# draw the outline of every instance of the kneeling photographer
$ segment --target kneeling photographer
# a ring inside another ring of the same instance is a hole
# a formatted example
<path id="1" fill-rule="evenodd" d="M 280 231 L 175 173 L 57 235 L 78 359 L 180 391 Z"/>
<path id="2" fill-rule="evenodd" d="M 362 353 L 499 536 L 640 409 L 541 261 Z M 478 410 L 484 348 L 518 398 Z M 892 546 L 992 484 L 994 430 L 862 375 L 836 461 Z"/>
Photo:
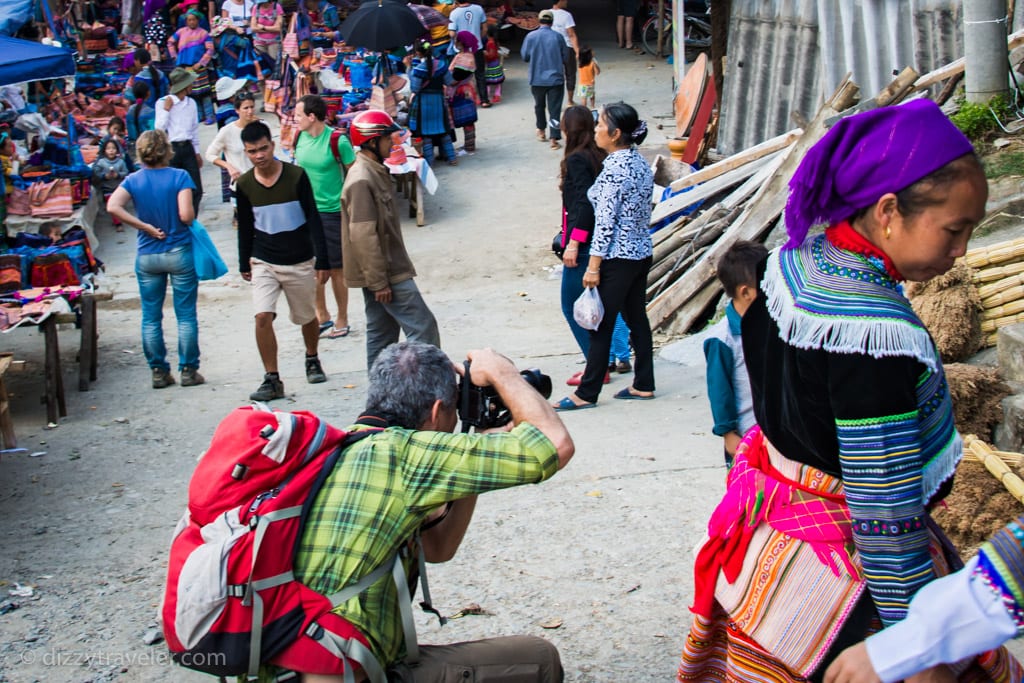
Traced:
<path id="1" fill-rule="evenodd" d="M 379 354 L 370 371 L 366 411 L 349 430 L 372 433 L 348 446 L 312 504 L 296 560 L 297 578 L 319 592 L 332 594 L 360 581 L 386 563 L 396 551 L 419 533 L 425 560 L 444 563 L 455 555 L 471 519 L 478 493 L 546 480 L 571 459 L 575 448 L 566 428 L 542 395 L 522 376 L 510 360 L 490 349 L 469 352 L 468 378 L 475 387 L 491 388 L 511 421 L 500 431 L 492 433 L 452 433 L 457 424 L 460 393 L 456 375 L 467 372 L 434 346 L 416 341 L 391 345 Z M 410 598 L 389 573 L 361 593 L 334 609 L 366 634 L 374 655 L 393 681 L 441 681 L 454 674 L 478 682 L 509 681 L 561 682 L 562 670 L 557 650 L 541 637 L 513 636 L 443 646 L 417 645 L 414 634 L 403 633 L 403 612 Z M 306 673 L 301 679 L 307 683 L 341 682 L 342 678 Z M 415 572 L 416 552 L 403 559 L 407 576 Z"/>

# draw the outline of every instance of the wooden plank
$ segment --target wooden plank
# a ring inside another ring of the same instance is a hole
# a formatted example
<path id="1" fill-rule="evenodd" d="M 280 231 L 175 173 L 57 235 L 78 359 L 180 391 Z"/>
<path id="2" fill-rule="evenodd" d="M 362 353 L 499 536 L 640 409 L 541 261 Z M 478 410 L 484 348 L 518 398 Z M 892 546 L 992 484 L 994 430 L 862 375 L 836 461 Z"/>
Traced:
<path id="1" fill-rule="evenodd" d="M 766 166 L 782 152 L 777 151 L 727 172 L 687 191 L 656 204 L 652 212 L 651 221 L 651 226 L 698 202 L 713 196 L 724 190 L 739 184 Z"/>
<path id="2" fill-rule="evenodd" d="M 723 289 L 716 279 L 706 285 L 704 289 L 692 297 L 677 313 L 673 318 L 669 327 L 669 332 L 674 335 L 686 333 L 692 325 L 692 321 L 704 311 L 723 293 Z"/>
<path id="3" fill-rule="evenodd" d="M 788 196 L 788 183 L 806 151 L 825 134 L 827 120 L 850 106 L 858 89 L 844 82 L 837 90 L 836 98 L 821 107 L 801 137 L 786 150 L 779 169 L 746 206 L 736 221 L 726 232 L 679 280 L 648 304 L 647 310 L 652 329 L 659 329 L 673 317 L 678 309 L 704 290 L 714 277 L 714 264 L 721 255 L 737 241 L 757 239 L 767 231 L 784 209 Z M 684 322 L 677 318 L 675 325 L 680 325 Z"/>
<path id="4" fill-rule="evenodd" d="M 965 69 L 965 58 L 962 57 L 921 76 L 914 82 L 912 90 L 917 91 L 923 90 L 958 74 L 962 74 Z M 1008 50 L 1012 50 L 1024 45 L 1024 28 L 1008 36 Z"/>
<path id="5" fill-rule="evenodd" d="M 705 182 L 746 164 L 783 149 L 794 143 L 802 133 L 802 129 L 798 128 L 765 141 L 683 177 L 676 180 L 669 186 L 673 192 Z"/>
<path id="6" fill-rule="evenodd" d="M 664 259 L 669 257 L 696 235 L 707 228 L 711 222 L 719 220 L 725 216 L 729 216 L 727 223 L 737 216 L 735 210 L 757 190 L 762 187 L 777 170 L 783 159 L 781 154 L 715 206 L 705 211 L 688 225 L 685 230 L 680 232 L 678 238 L 663 242 L 655 247 L 652 271 L 659 266 Z M 649 281 L 662 277 L 660 273 L 653 278 L 649 277 Z M 670 226 L 662 230 L 669 230 Z"/>

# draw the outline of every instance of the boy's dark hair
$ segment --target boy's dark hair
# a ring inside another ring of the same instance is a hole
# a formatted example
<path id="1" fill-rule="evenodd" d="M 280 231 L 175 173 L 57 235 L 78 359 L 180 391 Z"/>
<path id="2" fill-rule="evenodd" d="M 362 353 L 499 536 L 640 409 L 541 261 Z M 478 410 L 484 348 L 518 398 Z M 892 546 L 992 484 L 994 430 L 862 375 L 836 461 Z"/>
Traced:
<path id="1" fill-rule="evenodd" d="M 767 258 L 769 252 L 763 244 L 751 241 L 738 241 L 729 248 L 719 259 L 716 268 L 716 275 L 723 286 L 726 294 L 730 298 L 734 298 L 740 286 L 746 285 L 753 287 L 757 287 L 757 269 L 760 262 Z"/>
<path id="2" fill-rule="evenodd" d="M 583 67 L 588 66 L 593 60 L 593 54 L 592 50 L 589 46 L 585 46 L 580 49 L 579 53 L 578 66 Z"/>
<path id="3" fill-rule="evenodd" d="M 270 129 L 263 121 L 257 120 L 248 124 L 243 128 L 240 136 L 243 144 L 253 144 L 265 139 L 273 141 Z"/>
<path id="4" fill-rule="evenodd" d="M 305 114 L 314 116 L 319 121 L 324 121 L 327 116 L 327 109 L 326 102 L 320 96 L 311 94 L 301 97 L 299 102 L 303 104 Z"/>

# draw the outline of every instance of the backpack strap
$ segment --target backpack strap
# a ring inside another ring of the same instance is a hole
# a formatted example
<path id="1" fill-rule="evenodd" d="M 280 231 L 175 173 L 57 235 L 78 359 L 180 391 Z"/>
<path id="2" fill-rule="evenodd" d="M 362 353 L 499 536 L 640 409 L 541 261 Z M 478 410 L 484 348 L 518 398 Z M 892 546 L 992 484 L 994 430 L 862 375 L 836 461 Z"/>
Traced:
<path id="1" fill-rule="evenodd" d="M 329 144 L 333 155 L 336 161 L 339 166 L 343 164 L 340 152 L 340 139 L 343 134 L 339 129 L 331 128 Z"/>

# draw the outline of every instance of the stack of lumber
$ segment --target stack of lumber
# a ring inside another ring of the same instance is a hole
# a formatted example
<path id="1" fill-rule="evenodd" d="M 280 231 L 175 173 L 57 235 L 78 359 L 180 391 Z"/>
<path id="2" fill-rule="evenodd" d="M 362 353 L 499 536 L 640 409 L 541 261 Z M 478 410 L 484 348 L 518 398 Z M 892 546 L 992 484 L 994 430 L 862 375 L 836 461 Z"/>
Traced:
<path id="1" fill-rule="evenodd" d="M 1024 237 L 1001 243 L 968 251 L 964 259 L 972 271 L 972 277 L 981 300 L 981 327 L 986 346 L 995 346 L 998 327 L 1024 322 Z"/>
<path id="2" fill-rule="evenodd" d="M 701 201 L 714 200 L 699 213 L 678 218 L 654 234 L 654 251 L 647 289 L 648 313 L 652 329 L 678 334 L 692 331 L 723 291 L 715 278 L 715 263 L 730 246 L 741 240 L 765 241 L 776 227 L 782 227 L 782 215 L 788 196 L 788 183 L 803 156 L 840 117 L 879 106 L 893 105 L 945 82 L 945 87 L 935 97 L 942 102 L 965 71 L 963 58 L 920 77 L 913 69 L 906 68 L 880 94 L 858 105 L 859 88 L 847 77 L 811 120 L 798 128 L 709 166 L 672 183 L 672 190 L 692 189 L 655 203 L 651 222 L 652 226 Z M 1024 321 L 1024 296 L 991 309 L 991 315 L 983 325 L 992 344 L 996 326 Z M 1016 292 L 1021 292 L 1020 285 L 1024 280 L 1024 264 L 1014 264 L 1000 280 L 1019 275 Z M 1009 49 L 1024 45 L 1024 30 L 1008 36 Z"/>

